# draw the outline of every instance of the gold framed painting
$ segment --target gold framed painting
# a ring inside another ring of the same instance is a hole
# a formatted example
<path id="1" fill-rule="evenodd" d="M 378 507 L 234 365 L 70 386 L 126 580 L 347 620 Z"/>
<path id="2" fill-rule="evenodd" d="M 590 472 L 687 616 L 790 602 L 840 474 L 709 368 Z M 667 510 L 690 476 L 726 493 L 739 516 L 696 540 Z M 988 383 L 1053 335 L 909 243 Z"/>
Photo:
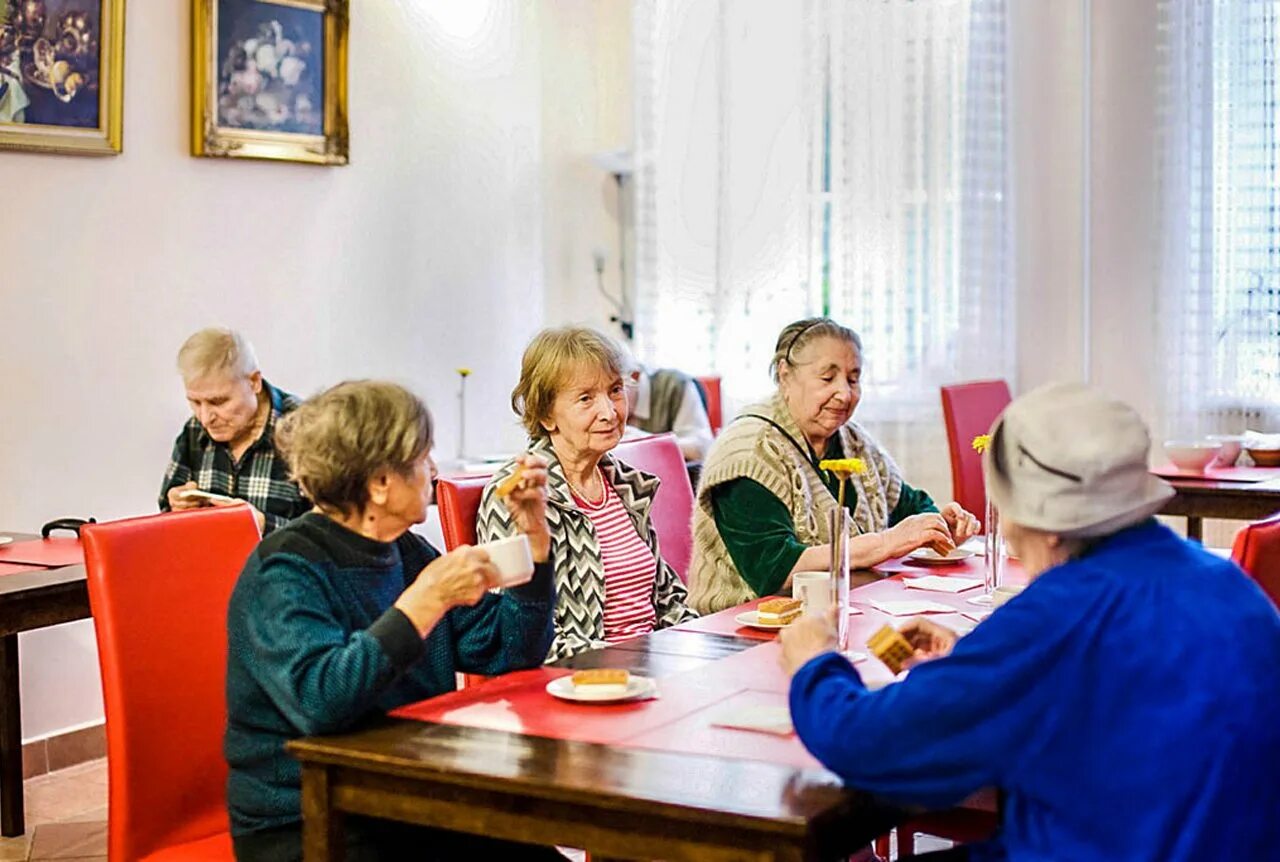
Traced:
<path id="1" fill-rule="evenodd" d="M 0 148 L 81 154 L 115 155 L 122 150 L 125 0 L 0 0 Z"/>
<path id="2" fill-rule="evenodd" d="M 347 59 L 349 0 L 192 0 L 193 42 L 192 103 L 192 153 L 197 156 L 280 160 L 341 166 L 349 161 L 347 110 Z"/>

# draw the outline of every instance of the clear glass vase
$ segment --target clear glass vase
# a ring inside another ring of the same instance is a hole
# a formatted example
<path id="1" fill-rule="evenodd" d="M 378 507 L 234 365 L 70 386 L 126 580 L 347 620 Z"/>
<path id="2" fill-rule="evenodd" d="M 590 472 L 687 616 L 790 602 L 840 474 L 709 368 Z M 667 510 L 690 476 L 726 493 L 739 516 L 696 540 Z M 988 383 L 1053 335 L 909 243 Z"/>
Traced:
<path id="1" fill-rule="evenodd" d="M 829 520 L 831 557 L 830 568 L 833 605 L 836 609 L 836 625 L 837 647 L 841 653 L 849 650 L 850 631 L 848 611 L 851 591 L 849 553 L 849 538 L 852 526 L 849 511 L 842 506 L 838 506 L 831 514 Z"/>
<path id="2" fill-rule="evenodd" d="M 1001 584 L 1006 556 L 998 509 L 988 497 L 985 508 L 984 563 L 984 592 L 989 603 L 992 592 Z"/>

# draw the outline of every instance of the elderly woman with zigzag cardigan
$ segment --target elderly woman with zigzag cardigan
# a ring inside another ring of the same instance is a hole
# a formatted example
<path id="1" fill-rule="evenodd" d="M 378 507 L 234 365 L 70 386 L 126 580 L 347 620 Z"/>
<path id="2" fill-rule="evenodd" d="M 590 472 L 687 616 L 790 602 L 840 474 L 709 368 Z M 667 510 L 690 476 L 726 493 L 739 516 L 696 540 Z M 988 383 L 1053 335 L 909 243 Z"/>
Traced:
<path id="1" fill-rule="evenodd" d="M 645 634 L 696 616 L 686 606 L 686 589 L 672 568 L 662 559 L 649 514 L 660 480 L 628 466 L 608 453 L 620 442 L 628 418 L 624 354 L 609 338 L 587 327 L 549 329 L 537 334 L 524 353 L 520 379 L 511 400 L 531 439 L 530 452 L 548 461 L 547 517 L 556 582 L 555 634 L 547 660 L 557 660 L 591 648 Z M 477 521 L 478 537 L 483 541 L 510 536 L 516 531 L 499 490 L 520 467 L 517 459 L 501 467 L 485 489 Z"/>

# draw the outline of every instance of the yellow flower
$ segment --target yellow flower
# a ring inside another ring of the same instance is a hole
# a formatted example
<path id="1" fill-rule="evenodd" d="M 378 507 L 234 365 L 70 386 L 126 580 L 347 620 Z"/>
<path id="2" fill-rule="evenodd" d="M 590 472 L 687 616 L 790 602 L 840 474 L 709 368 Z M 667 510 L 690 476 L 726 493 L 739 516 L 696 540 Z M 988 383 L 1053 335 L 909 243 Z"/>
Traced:
<path id="1" fill-rule="evenodd" d="M 855 474 L 862 474 L 866 472 L 866 467 L 864 461 L 858 458 L 848 458 L 844 459 L 836 459 L 822 460 L 819 465 L 820 469 L 831 472 L 839 478 L 843 479 Z"/>
<path id="2" fill-rule="evenodd" d="M 977 435 L 972 441 L 972 447 L 976 452 L 981 453 L 985 452 L 990 445 L 991 441 L 991 435 Z"/>
<path id="3" fill-rule="evenodd" d="M 469 376 L 472 374 L 472 370 L 466 367 L 462 367 L 455 370 L 459 375 L 464 378 Z"/>

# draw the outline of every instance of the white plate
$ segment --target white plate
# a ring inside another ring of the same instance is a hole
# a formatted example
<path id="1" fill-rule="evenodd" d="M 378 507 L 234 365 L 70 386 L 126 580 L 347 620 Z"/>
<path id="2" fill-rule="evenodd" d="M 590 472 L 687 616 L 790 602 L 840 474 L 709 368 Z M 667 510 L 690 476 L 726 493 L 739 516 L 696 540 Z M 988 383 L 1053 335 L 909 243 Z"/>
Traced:
<path id="1" fill-rule="evenodd" d="M 735 616 L 735 621 L 741 625 L 762 630 L 773 631 L 779 630 L 785 627 L 791 623 L 781 624 L 770 624 L 758 622 L 758 612 L 753 610 L 741 613 Z"/>
<path id="2" fill-rule="evenodd" d="M 965 560 L 974 556 L 974 552 L 962 546 L 953 549 L 946 555 L 941 555 L 932 549 L 925 547 L 919 548 L 909 554 L 908 558 L 918 562 L 929 564 L 949 564 Z"/>
<path id="3" fill-rule="evenodd" d="M 0 546 L 7 545 L 13 541 L 13 536 L 0 536 Z"/>
<path id="4" fill-rule="evenodd" d="M 625 692 L 620 694 L 601 693 L 578 689 L 573 684 L 571 675 L 558 678 L 548 683 L 545 690 L 554 697 L 569 701 L 595 703 L 612 703 L 653 697 L 657 696 L 657 687 L 653 680 L 647 677 L 631 675 Z"/>

